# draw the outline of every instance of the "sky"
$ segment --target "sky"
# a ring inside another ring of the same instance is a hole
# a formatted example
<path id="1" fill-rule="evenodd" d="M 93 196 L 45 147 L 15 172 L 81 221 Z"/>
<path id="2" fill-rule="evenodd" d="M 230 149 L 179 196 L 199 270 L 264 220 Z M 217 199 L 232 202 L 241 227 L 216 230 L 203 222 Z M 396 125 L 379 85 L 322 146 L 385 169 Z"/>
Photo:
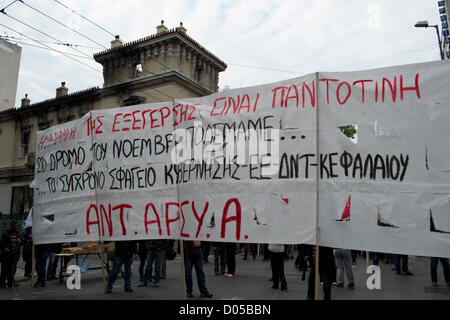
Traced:
<path id="1" fill-rule="evenodd" d="M 436 60 L 440 58 L 435 28 L 415 28 L 414 24 L 420 20 L 427 20 L 431 25 L 440 23 L 437 0 L 216 0 L 166 0 L 162 1 L 142 0 L 113 1 L 109 0 L 24 0 L 16 2 L 4 10 L 8 15 L 0 15 L 0 35 L 17 38 L 10 40 L 22 47 L 22 52 L 16 100 L 16 108 L 26 93 L 33 104 L 54 97 L 56 88 L 64 81 L 70 93 L 98 86 L 103 87 L 102 66 L 91 59 L 92 55 L 110 47 L 110 42 L 117 33 L 127 43 L 156 33 L 156 27 L 162 20 L 169 29 L 177 27 L 182 22 L 190 36 L 227 64 L 228 68 L 219 75 L 219 91 L 226 86 L 232 89 L 274 82 L 292 78 L 318 71 L 355 71 Z M 29 40 L 26 36 L 40 41 L 54 49 L 65 52 L 83 64 L 56 52 L 35 47 L 44 45 Z M 107 31 L 101 29 L 64 7 L 61 3 L 89 19 Z M 84 35 L 83 37 L 45 16 L 52 18 Z M 13 0 L 0 0 L 0 9 L 6 7 Z M 79 45 L 72 48 L 51 43 L 60 42 Z M 49 34 L 53 39 L 34 30 L 28 26 Z M 29 25 L 21 24 L 17 19 Z"/>

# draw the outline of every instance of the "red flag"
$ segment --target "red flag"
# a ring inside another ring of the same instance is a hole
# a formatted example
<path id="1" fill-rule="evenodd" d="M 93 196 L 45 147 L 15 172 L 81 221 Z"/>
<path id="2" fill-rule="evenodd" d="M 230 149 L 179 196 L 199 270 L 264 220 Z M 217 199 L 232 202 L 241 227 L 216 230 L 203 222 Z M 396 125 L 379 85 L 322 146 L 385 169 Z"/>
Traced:
<path id="1" fill-rule="evenodd" d="M 342 215 L 341 219 L 336 220 L 338 221 L 350 220 L 350 212 L 351 200 L 351 196 L 349 196 L 344 210 L 342 214 Z"/>

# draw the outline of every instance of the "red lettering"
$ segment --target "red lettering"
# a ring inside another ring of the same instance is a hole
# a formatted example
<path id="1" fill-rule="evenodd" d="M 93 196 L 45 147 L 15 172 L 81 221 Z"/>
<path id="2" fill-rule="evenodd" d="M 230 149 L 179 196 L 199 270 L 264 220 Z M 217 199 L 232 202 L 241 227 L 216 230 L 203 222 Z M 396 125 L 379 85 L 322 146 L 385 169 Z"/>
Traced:
<path id="1" fill-rule="evenodd" d="M 247 109 L 247 112 L 250 112 L 250 99 L 248 95 L 246 93 L 242 98 L 241 104 L 239 108 L 238 113 L 239 114 L 241 109 Z M 246 104 L 245 106 L 244 104 L 244 98 L 246 101 L 245 100 Z"/>
<path id="2" fill-rule="evenodd" d="M 385 83 L 387 82 L 389 86 L 390 89 L 393 102 L 394 104 L 396 101 L 396 89 L 397 91 L 396 77 L 394 77 L 394 85 L 386 78 L 383 77 L 382 82 L 382 102 L 386 101 L 385 100 Z"/>
<path id="3" fill-rule="evenodd" d="M 226 232 L 226 224 L 231 222 L 236 221 L 236 239 L 238 240 L 240 239 L 241 219 L 241 207 L 240 203 L 237 198 L 232 198 L 227 201 L 224 208 L 222 216 L 221 233 L 221 238 L 225 238 Z M 233 202 L 234 203 L 236 208 L 236 216 L 234 216 L 228 217 L 228 210 L 230 206 Z"/>
<path id="4" fill-rule="evenodd" d="M 296 85 L 295 84 L 291 84 L 293 85 L 290 85 L 288 90 L 287 93 L 285 101 L 285 107 L 288 107 L 288 103 L 289 99 L 296 99 L 296 106 L 298 109 L 299 103 L 298 90 Z M 294 94 L 293 96 L 289 96 L 289 94 L 292 88 L 293 88 L 295 93 Z"/>
<path id="5" fill-rule="evenodd" d="M 179 204 L 174 202 L 170 202 L 165 204 L 165 211 L 167 232 L 167 235 L 170 236 L 170 224 L 179 220 L 180 218 L 178 212 L 177 210 L 177 217 L 173 219 L 169 219 L 169 208 L 170 206 L 174 206 L 179 207 Z"/>
<path id="6" fill-rule="evenodd" d="M 138 119 L 136 119 L 135 115 L 136 113 L 140 113 L 142 111 L 138 110 L 137 110 L 132 113 L 133 121 L 132 129 L 135 130 L 143 129 L 141 128 L 136 126 L 137 123 L 142 121 Z"/>
<path id="7" fill-rule="evenodd" d="M 87 234 L 90 234 L 90 226 L 93 225 L 97 225 L 99 236 L 100 234 L 100 225 L 98 212 L 97 208 L 95 204 L 91 204 L 88 209 L 86 216 L 86 230 Z M 90 218 L 91 209 L 94 209 L 95 211 L 96 216 L 97 220 L 91 221 Z"/>
<path id="8" fill-rule="evenodd" d="M 419 74 L 417 73 L 415 77 L 415 86 L 411 87 L 403 87 L 403 77 L 404 76 L 400 75 L 400 97 L 403 102 L 404 95 L 404 91 L 409 91 L 409 90 L 413 91 L 417 91 L 416 92 L 418 99 L 422 99 L 421 98 L 419 87 Z"/>
<path id="9" fill-rule="evenodd" d="M 218 116 L 222 114 L 224 109 L 224 108 L 226 105 L 226 101 L 225 102 L 225 106 L 217 107 L 219 106 L 217 104 L 219 101 L 226 100 L 226 98 L 227 97 L 221 97 L 223 98 L 219 98 L 214 101 L 214 105 L 213 108 L 210 113 L 210 116 Z M 212 113 L 217 109 L 222 109 L 222 113 L 220 114 L 216 114 Z"/>
<path id="10" fill-rule="evenodd" d="M 131 205 L 125 204 L 120 204 L 112 208 L 113 212 L 114 211 L 118 209 L 120 210 L 120 220 L 122 228 L 122 234 L 125 235 L 126 235 L 126 229 L 123 217 L 124 213 L 124 209 L 126 208 L 131 209 L 132 207 Z"/>
<path id="11" fill-rule="evenodd" d="M 371 82 L 374 80 L 359 80 L 354 82 L 353 81 L 353 85 L 355 85 L 359 83 L 361 83 L 362 95 L 362 103 L 364 103 L 365 99 L 365 82 Z"/>
<path id="12" fill-rule="evenodd" d="M 315 83 L 316 82 L 312 81 L 312 93 L 308 85 L 307 86 L 305 82 L 303 82 L 302 87 L 302 106 L 304 109 L 305 105 L 305 87 L 309 93 L 311 105 L 314 109 L 315 105 Z"/>
<path id="13" fill-rule="evenodd" d="M 187 105 L 190 106 L 192 110 L 188 117 L 188 120 L 196 120 L 196 118 L 192 116 L 196 109 L 196 106 L 200 105 L 200 103 L 193 105 Z"/>
<path id="14" fill-rule="evenodd" d="M 327 104 L 329 104 L 329 81 L 338 81 L 338 79 L 319 79 L 319 81 L 326 81 L 327 98 Z"/>
<path id="15" fill-rule="evenodd" d="M 148 234 L 148 225 L 150 224 L 154 224 L 156 223 L 158 227 L 158 232 L 161 237 L 162 233 L 162 230 L 159 216 L 156 209 L 154 204 L 152 203 L 148 203 L 146 206 L 145 211 L 144 222 L 145 226 L 146 234 Z M 152 208 L 156 218 L 157 219 L 148 221 L 148 210 L 150 206 Z"/>
<path id="16" fill-rule="evenodd" d="M 117 115 L 116 113 L 114 120 L 112 130 L 114 132 L 116 132 L 121 131 L 115 128 L 116 124 L 121 124 L 119 123 L 121 122 L 117 121 L 117 117 L 118 117 L 122 115 L 122 113 L 118 113 Z"/>
<path id="17" fill-rule="evenodd" d="M 253 112 L 256 112 L 256 108 L 259 100 L 259 93 L 257 93 L 256 100 L 254 105 Z"/>
<path id="18" fill-rule="evenodd" d="M 113 232 L 113 228 L 111 216 L 111 204 L 109 204 L 108 207 L 108 215 L 107 215 L 105 207 L 102 205 L 100 205 L 101 222 L 102 228 L 102 235 L 105 236 L 104 227 L 104 219 L 105 217 L 108 228 L 109 236 L 111 237 Z"/>
<path id="19" fill-rule="evenodd" d="M 195 207 L 194 201 L 192 201 L 192 208 L 194 215 L 196 218 L 198 222 L 198 226 L 197 230 L 196 235 L 195 237 L 197 238 L 200 232 L 203 222 L 204 218 L 209 206 L 209 202 L 206 202 L 205 206 L 202 213 L 200 217 L 199 217 Z"/>
<path id="20" fill-rule="evenodd" d="M 275 106 L 275 105 L 277 94 L 278 91 L 281 90 L 280 105 L 282 107 L 283 107 L 285 103 L 284 102 L 285 90 L 289 87 L 282 86 L 280 87 L 278 87 L 272 90 L 273 94 L 272 108 L 276 107 Z"/>
<path id="21" fill-rule="evenodd" d="M 180 206 L 181 211 L 181 215 L 183 222 L 180 233 L 181 237 L 186 237 L 186 238 L 190 237 L 190 235 L 186 233 L 184 233 L 185 219 L 183 210 L 183 206 L 190 203 L 188 202 L 190 201 L 185 200 L 187 201 L 183 201 Z"/>
<path id="22" fill-rule="evenodd" d="M 339 84 L 337 88 L 336 95 L 338 103 L 342 105 L 346 103 L 346 102 L 349 98 L 351 94 L 351 88 L 349 83 L 344 81 Z M 340 99 L 340 94 L 339 96 L 340 88 L 344 85 L 346 85 L 348 89 L 348 92 L 346 97 L 343 102 Z"/>
<path id="23" fill-rule="evenodd" d="M 164 127 L 164 120 L 169 117 L 171 112 L 170 110 L 171 109 L 167 107 L 163 107 L 160 109 L 161 117 L 161 126 Z M 163 110 L 167 110 L 167 114 L 165 114 L 164 115 Z"/>
<path id="24" fill-rule="evenodd" d="M 161 126 L 158 125 L 156 125 L 153 123 L 157 121 L 157 119 L 154 119 L 153 116 L 154 113 L 158 112 L 158 110 L 152 110 L 150 113 L 151 128 L 154 129 L 152 128 L 157 128 Z"/>

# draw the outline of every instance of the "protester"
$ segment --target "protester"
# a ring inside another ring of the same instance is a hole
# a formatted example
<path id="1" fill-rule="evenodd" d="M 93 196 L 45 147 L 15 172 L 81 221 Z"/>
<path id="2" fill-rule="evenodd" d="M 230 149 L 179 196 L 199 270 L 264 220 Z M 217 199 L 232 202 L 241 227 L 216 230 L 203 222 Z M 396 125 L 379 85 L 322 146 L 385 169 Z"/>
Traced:
<path id="1" fill-rule="evenodd" d="M 47 260 L 50 254 L 51 249 L 49 244 L 38 244 L 40 245 L 35 245 L 36 263 L 36 270 L 38 277 L 37 281 L 34 286 L 35 287 L 45 287 L 46 281 L 46 268 Z"/>
<path id="2" fill-rule="evenodd" d="M 112 287 L 116 280 L 122 266 L 123 264 L 125 269 L 124 276 L 124 288 L 125 292 L 133 292 L 131 285 L 131 266 L 133 261 L 133 257 L 136 252 L 137 254 L 136 241 L 115 241 L 115 256 L 113 265 L 112 269 L 109 274 L 106 290 L 107 293 L 112 293 Z"/>
<path id="3" fill-rule="evenodd" d="M 299 270 L 303 270 L 306 262 L 304 260 L 305 256 L 305 252 L 307 245 L 305 244 L 299 244 L 298 246 L 297 244 L 297 249 L 298 253 L 297 257 L 295 261 L 295 265 Z"/>
<path id="4" fill-rule="evenodd" d="M 2 253 L 2 271 L 0 277 L 0 287 L 5 288 L 7 283 L 8 287 L 18 286 L 17 285 L 14 278 L 16 270 L 17 262 L 20 256 L 20 250 L 19 252 L 20 242 L 20 238 L 18 228 L 18 224 L 16 220 L 10 222 L 10 228 L 3 233 L 2 238 L 2 245 L 1 249 Z"/>
<path id="5" fill-rule="evenodd" d="M 336 271 L 335 260 L 332 248 L 320 246 L 319 249 L 319 274 L 320 280 L 323 284 L 324 300 L 331 300 L 331 291 L 332 283 L 336 281 Z M 308 284 L 307 299 L 310 300 L 314 299 L 315 287 L 315 267 L 316 251 L 316 247 L 312 245 L 308 245 L 305 256 L 305 261 L 309 261 L 310 265 L 310 271 L 308 280 Z"/>
<path id="6" fill-rule="evenodd" d="M 201 248 L 202 249 L 203 263 L 205 263 L 205 264 L 209 262 L 208 260 L 211 246 L 211 243 L 207 241 L 202 241 Z"/>
<path id="7" fill-rule="evenodd" d="M 50 245 L 50 251 L 48 264 L 47 268 L 46 279 L 48 281 L 57 279 L 56 275 L 59 258 L 59 257 L 55 255 L 58 254 L 62 252 L 62 243 L 55 243 Z"/>
<path id="8" fill-rule="evenodd" d="M 169 241 L 160 239 L 158 240 L 151 240 L 147 242 L 148 250 L 149 248 L 144 276 L 142 281 L 139 287 L 147 286 L 148 281 L 153 281 L 153 287 L 159 287 L 159 283 L 161 275 L 161 269 L 162 261 L 165 249 L 169 245 Z M 154 275 L 152 278 L 153 263 L 154 265 Z"/>
<path id="9" fill-rule="evenodd" d="M 235 275 L 236 267 L 236 252 L 237 248 L 236 243 L 230 242 L 226 244 L 226 256 L 227 272 L 223 275 L 230 278 L 234 276 Z"/>
<path id="10" fill-rule="evenodd" d="M 256 260 L 257 250 L 257 244 L 251 243 L 249 244 L 244 244 L 244 256 L 243 260 L 247 260 L 247 259 L 248 254 L 249 248 L 253 259 L 254 260 Z"/>
<path id="11" fill-rule="evenodd" d="M 346 274 L 348 282 L 349 282 L 348 286 L 351 290 L 355 288 L 355 283 L 354 276 L 352 270 L 351 251 L 344 249 L 335 249 L 335 256 L 337 267 L 338 272 L 337 287 L 344 288 L 344 270 Z"/>
<path id="12" fill-rule="evenodd" d="M 268 249 L 271 253 L 270 257 L 271 261 L 272 273 L 273 289 L 278 289 L 281 283 L 281 291 L 288 291 L 287 283 L 284 272 L 284 266 L 285 246 L 281 244 L 269 244 Z"/>
<path id="13" fill-rule="evenodd" d="M 214 256 L 214 267 L 215 275 L 223 275 L 227 272 L 225 272 L 226 260 L 226 244 L 222 242 L 215 242 L 212 244 Z"/>
<path id="14" fill-rule="evenodd" d="M 148 254 L 149 249 L 148 248 L 146 242 L 148 241 L 144 240 L 139 240 L 138 243 L 138 254 L 140 262 L 139 265 L 138 269 L 139 271 L 139 280 L 142 281 L 143 281 L 144 277 L 144 269 Z"/>
<path id="15" fill-rule="evenodd" d="M 200 292 L 200 296 L 210 298 L 213 296 L 207 289 L 206 284 L 205 274 L 203 270 L 203 260 L 201 246 L 201 241 L 184 241 L 184 257 L 185 277 L 186 291 L 187 297 L 192 298 L 193 296 L 193 288 L 192 269 L 195 268 L 196 275 L 197 279 L 197 284 Z"/>
<path id="16" fill-rule="evenodd" d="M 432 286 L 437 287 L 438 287 L 437 276 L 437 272 L 438 262 L 440 261 L 442 265 L 444 274 L 444 278 L 446 283 L 449 288 L 450 286 L 450 281 L 449 264 L 449 260 L 448 258 L 438 257 L 430 257 L 431 279 L 432 277 Z"/>
<path id="17" fill-rule="evenodd" d="M 402 271 L 404 275 L 412 275 L 414 274 L 410 272 L 408 268 L 408 255 L 401 255 L 397 254 L 393 256 L 394 263 L 397 274 L 401 274 L 401 270 Z"/>
<path id="18" fill-rule="evenodd" d="M 25 270 L 24 277 L 29 278 L 31 278 L 32 274 L 32 248 L 33 244 L 32 233 L 32 227 L 27 227 L 25 230 L 22 241 L 23 241 L 23 247 L 22 256 L 23 260 L 25 263 Z"/>

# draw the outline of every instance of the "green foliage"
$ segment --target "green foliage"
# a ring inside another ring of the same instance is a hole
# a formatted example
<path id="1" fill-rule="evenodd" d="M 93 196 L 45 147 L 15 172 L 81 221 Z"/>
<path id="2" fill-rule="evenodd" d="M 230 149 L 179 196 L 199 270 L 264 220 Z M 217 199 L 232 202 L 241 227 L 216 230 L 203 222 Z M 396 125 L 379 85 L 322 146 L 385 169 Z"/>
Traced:
<path id="1" fill-rule="evenodd" d="M 357 132 L 355 125 L 349 125 L 340 127 L 339 128 L 343 134 L 344 134 L 348 137 L 352 139 L 354 139 Z"/>

